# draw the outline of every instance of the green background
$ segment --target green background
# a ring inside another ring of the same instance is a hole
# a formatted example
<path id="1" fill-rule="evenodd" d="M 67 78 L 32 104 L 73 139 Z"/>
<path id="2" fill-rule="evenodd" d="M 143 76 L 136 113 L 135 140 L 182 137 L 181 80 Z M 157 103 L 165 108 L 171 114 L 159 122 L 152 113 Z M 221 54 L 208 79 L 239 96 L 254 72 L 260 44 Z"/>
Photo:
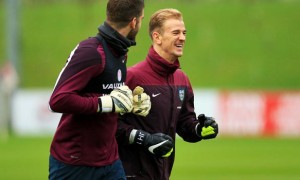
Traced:
<path id="1" fill-rule="evenodd" d="M 299 89 L 300 65 L 300 1 L 292 0 L 202 0 L 146 0 L 145 16 L 141 30 L 137 38 L 138 46 L 130 48 L 128 65 L 130 66 L 145 58 L 151 43 L 147 30 L 150 14 L 161 8 L 177 8 L 182 12 L 187 30 L 187 39 L 183 55 L 180 59 L 182 68 L 190 77 L 193 87 L 227 89 L 269 89 L 273 90 L 284 89 Z M 56 1 L 52 0 L 22 0 L 20 13 L 21 17 L 20 28 L 21 33 L 20 44 L 21 59 L 19 64 L 20 68 L 21 88 L 52 88 L 59 73 L 73 48 L 82 40 L 96 34 L 98 26 L 104 21 L 106 1 L 102 0 L 95 1 L 73 0 Z M 1 51 L 0 62 L 7 59 L 5 51 L 6 45 L 5 28 L 0 28 L 0 47 Z M 2 1 L 0 9 L 0 22 L 5 26 L 5 18 L 4 1 Z"/>
<path id="2" fill-rule="evenodd" d="M 145 18 L 140 32 L 137 38 L 138 46 L 130 48 L 128 65 L 130 66 L 145 58 L 149 47 L 151 43 L 147 33 L 147 27 L 150 15 L 155 11 L 162 8 L 177 8 L 182 12 L 187 30 L 187 39 L 184 51 L 184 56 L 180 59 L 182 68 L 190 78 L 192 85 L 196 88 L 280 90 L 298 90 L 300 86 L 300 10 L 300 1 L 293 0 L 146 0 Z M 59 73 L 63 66 L 69 54 L 79 41 L 96 34 L 97 28 L 105 19 L 105 10 L 106 0 L 21 0 L 20 20 L 20 50 L 21 58 L 19 64 L 20 88 L 52 88 Z M 277 137 L 219 137 L 213 140 L 192 144 L 184 142 L 178 137 L 177 142 L 175 163 L 171 179 L 176 180 L 190 179 L 227 180 L 292 180 L 300 179 L 300 162 L 298 156 L 300 149 L 299 138 Z M 7 138 L 0 139 L 0 179 L 47 179 L 49 148 L 52 137 L 19 137 L 13 135 Z M 6 48 L 6 19 L 5 0 L 0 1 L 0 66 L 7 59 Z"/>

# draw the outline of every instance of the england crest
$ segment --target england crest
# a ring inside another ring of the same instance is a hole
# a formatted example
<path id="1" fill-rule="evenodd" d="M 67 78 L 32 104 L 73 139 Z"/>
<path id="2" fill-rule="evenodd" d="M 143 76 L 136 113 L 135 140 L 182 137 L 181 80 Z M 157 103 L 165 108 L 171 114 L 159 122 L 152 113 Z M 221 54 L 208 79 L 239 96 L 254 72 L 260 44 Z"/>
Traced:
<path id="1" fill-rule="evenodd" d="M 119 69 L 117 73 L 117 78 L 119 82 L 122 80 L 122 73 L 120 69 Z"/>

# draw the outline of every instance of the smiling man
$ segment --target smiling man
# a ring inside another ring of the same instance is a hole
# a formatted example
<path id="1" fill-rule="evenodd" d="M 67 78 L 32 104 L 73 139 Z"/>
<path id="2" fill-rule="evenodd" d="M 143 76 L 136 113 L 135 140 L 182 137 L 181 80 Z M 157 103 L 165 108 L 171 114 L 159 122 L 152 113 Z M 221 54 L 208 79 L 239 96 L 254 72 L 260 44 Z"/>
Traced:
<path id="1" fill-rule="evenodd" d="M 202 114 L 197 117 L 194 111 L 194 94 L 189 80 L 183 71 L 179 69 L 180 65 L 178 58 L 183 55 L 183 50 L 186 39 L 186 30 L 182 15 L 177 9 L 163 9 L 154 13 L 150 19 L 149 28 L 149 33 L 152 41 L 152 45 L 145 60 L 128 69 L 126 83 L 131 88 L 138 86 L 143 87 L 145 93 L 151 95 L 151 110 L 147 116 L 138 116 L 131 114 L 126 114 L 121 117 L 118 124 L 117 137 L 119 148 L 119 155 L 124 167 L 127 179 L 158 180 L 169 180 L 174 162 L 175 152 L 175 137 L 176 133 L 188 142 L 197 142 L 203 139 L 208 139 L 215 138 L 218 133 L 218 125 L 212 117 L 207 117 Z M 140 96 L 141 102 L 144 97 Z"/>

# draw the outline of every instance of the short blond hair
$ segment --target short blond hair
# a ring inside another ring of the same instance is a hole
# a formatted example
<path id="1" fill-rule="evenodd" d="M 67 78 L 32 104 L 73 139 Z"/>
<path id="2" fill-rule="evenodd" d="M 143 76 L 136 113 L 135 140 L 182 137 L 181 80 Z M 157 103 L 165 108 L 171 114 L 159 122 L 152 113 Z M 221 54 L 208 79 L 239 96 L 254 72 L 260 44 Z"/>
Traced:
<path id="1" fill-rule="evenodd" d="M 176 19 L 183 20 L 182 14 L 179 10 L 171 8 L 167 8 L 165 9 L 161 9 L 157 11 L 151 16 L 149 24 L 149 34 L 152 40 L 152 34 L 154 31 L 158 31 L 159 33 L 163 33 L 163 28 L 162 30 L 163 24 L 164 24 L 166 20 L 171 19 Z"/>

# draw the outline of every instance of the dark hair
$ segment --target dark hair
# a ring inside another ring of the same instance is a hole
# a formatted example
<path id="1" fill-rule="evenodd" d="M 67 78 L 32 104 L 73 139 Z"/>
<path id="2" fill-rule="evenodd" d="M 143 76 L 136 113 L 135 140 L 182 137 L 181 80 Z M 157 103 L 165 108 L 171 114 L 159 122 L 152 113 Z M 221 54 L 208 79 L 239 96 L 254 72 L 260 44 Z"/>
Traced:
<path id="1" fill-rule="evenodd" d="M 144 8 L 144 0 L 109 0 L 107 4 L 106 14 L 107 18 L 107 20 L 116 25 L 120 28 L 125 27 L 134 17 L 138 17 L 137 18 L 141 16 Z"/>

